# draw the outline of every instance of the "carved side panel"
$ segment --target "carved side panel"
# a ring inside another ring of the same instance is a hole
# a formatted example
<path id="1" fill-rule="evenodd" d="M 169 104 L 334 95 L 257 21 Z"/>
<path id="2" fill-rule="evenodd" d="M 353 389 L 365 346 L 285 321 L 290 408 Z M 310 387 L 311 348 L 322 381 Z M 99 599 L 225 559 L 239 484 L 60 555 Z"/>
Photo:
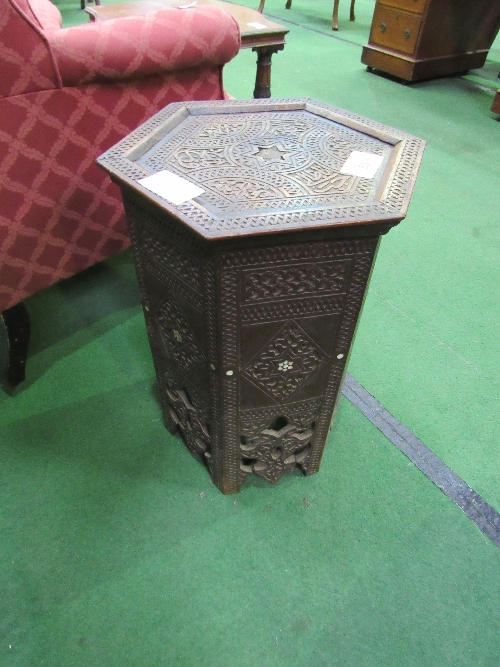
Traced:
<path id="1" fill-rule="evenodd" d="M 228 486 L 236 492 L 248 474 L 255 474 L 273 483 L 294 466 L 298 466 L 307 474 L 317 471 L 340 388 L 345 366 L 368 280 L 378 240 L 374 238 L 343 241 L 315 242 L 224 253 L 221 304 L 223 316 L 223 357 L 231 374 L 227 378 L 223 409 L 230 432 L 226 434 L 226 451 L 231 450 Z"/>
<path id="2" fill-rule="evenodd" d="M 149 338 L 153 355 L 165 421 L 172 433 L 179 429 L 189 450 L 205 460 L 215 484 L 225 493 L 237 493 L 249 473 L 274 482 L 296 465 L 307 475 L 318 470 L 377 245 L 378 238 L 312 242 L 211 252 L 173 220 L 124 197 Z"/>
<path id="3" fill-rule="evenodd" d="M 212 263 L 186 233 L 164 216 L 160 217 L 149 209 L 144 211 L 136 201 L 132 202 L 124 198 L 143 304 L 147 330 L 155 367 L 165 423 L 168 429 L 173 433 L 179 430 L 189 450 L 211 463 L 214 446 L 211 396 L 217 389 L 212 387 L 209 360 L 216 357 L 213 340 L 215 323 L 207 304 L 214 302 Z"/>

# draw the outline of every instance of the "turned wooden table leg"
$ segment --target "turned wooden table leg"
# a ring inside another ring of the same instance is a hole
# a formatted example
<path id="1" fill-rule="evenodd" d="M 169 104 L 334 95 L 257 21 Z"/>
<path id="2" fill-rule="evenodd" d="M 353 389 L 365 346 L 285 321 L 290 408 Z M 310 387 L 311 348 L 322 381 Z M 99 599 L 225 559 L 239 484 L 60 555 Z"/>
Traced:
<path id="1" fill-rule="evenodd" d="M 25 378 L 25 373 L 30 335 L 30 323 L 28 311 L 22 301 L 14 306 L 0 313 L 0 318 L 3 321 L 7 335 L 7 344 L 8 350 L 7 365 L 4 381 L 7 389 L 12 389 L 22 382 Z"/>
<path id="2" fill-rule="evenodd" d="M 254 47 L 251 49 L 257 53 L 257 69 L 254 93 L 254 98 L 259 99 L 271 97 L 271 90 L 270 86 L 271 80 L 271 65 L 272 55 L 277 52 L 284 49 L 284 44 L 270 46 Z"/>

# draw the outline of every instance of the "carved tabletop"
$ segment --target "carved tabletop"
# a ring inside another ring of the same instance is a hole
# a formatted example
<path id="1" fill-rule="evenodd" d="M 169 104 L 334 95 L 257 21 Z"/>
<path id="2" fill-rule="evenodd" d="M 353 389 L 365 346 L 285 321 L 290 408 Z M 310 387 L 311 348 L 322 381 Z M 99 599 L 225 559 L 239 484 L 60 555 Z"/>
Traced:
<path id="1" fill-rule="evenodd" d="M 98 162 L 122 188 L 166 426 L 173 432 L 179 429 L 189 449 L 205 461 L 216 485 L 225 493 L 236 493 L 247 476 L 255 474 L 273 483 L 296 465 L 308 475 L 318 470 L 380 237 L 405 217 L 424 147 L 424 141 L 356 115 L 308 100 L 274 101 L 182 103 L 170 105 L 100 157 Z M 194 197 L 176 205 L 138 181 L 166 171 L 200 189 Z"/>
<path id="2" fill-rule="evenodd" d="M 369 224 L 386 220 L 395 223 L 405 216 L 423 150 L 423 140 L 344 111 L 306 100 L 273 102 L 264 101 L 238 102 L 184 103 L 171 104 L 110 150 L 99 161 L 100 165 L 139 192 L 151 196 L 136 180 L 166 168 L 206 190 L 192 202 L 177 206 L 153 196 L 158 203 L 206 238 L 215 238 L 336 225 Z M 340 173 L 342 166 L 354 150 L 383 156 L 382 166 L 373 180 Z"/>

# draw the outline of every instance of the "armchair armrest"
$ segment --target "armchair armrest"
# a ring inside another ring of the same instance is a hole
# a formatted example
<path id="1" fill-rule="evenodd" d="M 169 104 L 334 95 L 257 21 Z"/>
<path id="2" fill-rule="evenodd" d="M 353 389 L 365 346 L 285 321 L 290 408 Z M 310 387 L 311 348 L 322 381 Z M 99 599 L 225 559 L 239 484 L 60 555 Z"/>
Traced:
<path id="1" fill-rule="evenodd" d="M 171 8 L 147 14 L 44 32 L 55 59 L 63 86 L 75 86 L 79 84 L 138 78 L 163 72 L 189 68 L 201 65 L 223 65 L 236 55 L 240 46 L 240 35 L 237 23 L 229 14 L 213 6 L 204 6 L 185 9 Z"/>

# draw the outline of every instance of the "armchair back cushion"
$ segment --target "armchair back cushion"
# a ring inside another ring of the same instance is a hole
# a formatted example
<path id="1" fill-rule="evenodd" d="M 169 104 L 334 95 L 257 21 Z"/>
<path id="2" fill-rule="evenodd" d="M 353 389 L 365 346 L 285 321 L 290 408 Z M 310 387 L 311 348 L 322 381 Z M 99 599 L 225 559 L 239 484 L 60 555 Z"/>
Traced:
<path id="1" fill-rule="evenodd" d="M 18 0 L 19 4 L 15 4 L 9 0 L 0 0 L 0 98 L 13 96 L 40 90 L 45 90 L 60 86 L 60 82 L 46 38 L 27 0 Z M 0 129 L 3 122 L 0 117 Z"/>
<path id="2" fill-rule="evenodd" d="M 95 163 L 96 157 L 170 102 L 188 100 L 223 100 L 222 66 L 238 52 L 240 43 L 238 25 L 228 14 L 214 7 L 164 10 L 148 15 L 61 29 L 59 11 L 47 0 L 0 0 L 0 193 L 0 313 L 33 293 L 102 260 L 127 247 L 129 242 L 119 189 Z"/>

